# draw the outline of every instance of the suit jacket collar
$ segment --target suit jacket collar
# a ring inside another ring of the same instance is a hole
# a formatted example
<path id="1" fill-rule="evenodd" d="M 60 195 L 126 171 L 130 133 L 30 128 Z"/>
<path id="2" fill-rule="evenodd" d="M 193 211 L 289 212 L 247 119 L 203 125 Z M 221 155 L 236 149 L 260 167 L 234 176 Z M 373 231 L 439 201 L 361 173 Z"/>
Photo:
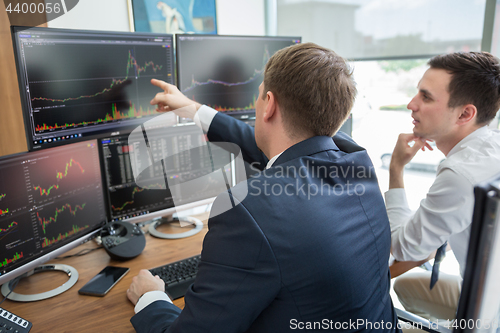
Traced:
<path id="1" fill-rule="evenodd" d="M 335 151 L 341 151 L 347 153 L 351 153 L 364 150 L 365 149 L 357 145 L 348 135 L 341 132 L 338 132 L 333 138 L 326 136 L 315 136 L 300 142 L 290 147 L 281 154 L 273 164 L 273 166 L 279 165 L 300 157 L 312 155 L 324 151 L 332 150 Z"/>
<path id="2" fill-rule="evenodd" d="M 339 149 L 330 136 L 315 136 L 300 142 L 290 147 L 282 153 L 274 163 L 273 166 L 279 165 L 300 157 L 312 155 L 320 152 L 330 150 L 339 151 Z"/>

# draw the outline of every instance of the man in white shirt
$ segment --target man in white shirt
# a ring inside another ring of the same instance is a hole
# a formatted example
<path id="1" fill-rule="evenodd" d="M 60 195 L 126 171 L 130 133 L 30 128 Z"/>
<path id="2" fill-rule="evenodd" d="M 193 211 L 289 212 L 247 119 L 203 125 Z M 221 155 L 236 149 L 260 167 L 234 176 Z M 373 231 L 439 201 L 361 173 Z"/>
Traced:
<path id="1" fill-rule="evenodd" d="M 500 131 L 489 129 L 488 124 L 493 120 L 500 106 L 500 68 L 498 59 L 487 52 L 457 53 L 435 56 L 429 62 L 430 67 L 425 73 L 418 85 L 418 93 L 407 106 L 412 112 L 414 128 L 412 134 L 401 134 L 395 147 L 390 165 L 389 191 L 385 193 L 387 211 L 391 227 L 391 252 L 397 261 L 413 261 L 416 265 L 430 256 L 447 241 L 460 265 L 461 275 L 464 271 L 474 203 L 473 186 L 500 173 Z M 430 291 L 430 272 L 407 273 L 396 280 L 394 288 L 401 302 L 407 310 L 430 318 L 450 319 L 454 318 L 461 287 L 461 278 L 441 274 L 435 287 Z M 432 149 L 426 140 L 433 140 L 438 148 L 447 157 L 438 167 L 436 179 L 415 213 L 410 211 L 406 199 L 403 178 L 404 167 L 412 159 L 419 149 Z M 396 269 L 390 268 L 394 278 Z"/>

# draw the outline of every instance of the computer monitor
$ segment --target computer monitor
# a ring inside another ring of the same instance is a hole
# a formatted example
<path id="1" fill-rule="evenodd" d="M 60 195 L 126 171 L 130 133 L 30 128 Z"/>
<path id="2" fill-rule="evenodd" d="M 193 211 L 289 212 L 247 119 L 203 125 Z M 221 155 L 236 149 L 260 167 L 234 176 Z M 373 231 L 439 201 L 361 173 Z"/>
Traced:
<path id="1" fill-rule="evenodd" d="M 472 225 L 463 283 L 457 314 L 457 319 L 453 324 L 453 332 L 498 332 L 500 325 L 500 285 L 498 281 L 500 274 L 500 174 L 493 179 L 475 187 L 475 202 Z"/>
<path id="2" fill-rule="evenodd" d="M 205 137 L 201 131 L 196 125 L 191 124 L 164 128 L 148 129 L 148 143 L 150 150 L 145 146 L 129 142 L 129 133 L 100 139 L 100 147 L 103 157 L 104 171 L 106 182 L 106 193 L 108 201 L 108 216 L 111 221 L 125 220 L 134 223 L 148 221 L 160 217 L 169 217 L 178 211 L 212 202 L 214 198 L 229 187 L 235 184 L 235 164 L 232 154 L 214 144 L 208 143 L 208 149 L 187 149 L 194 143 L 205 144 Z M 228 183 L 210 181 L 210 186 L 197 188 L 196 193 L 188 193 L 175 202 L 165 179 L 178 179 L 183 182 L 199 178 L 210 174 L 215 171 L 221 169 L 232 176 L 228 178 Z M 132 163 L 138 165 L 142 156 L 146 157 L 151 156 L 168 155 L 172 156 L 164 161 L 165 169 L 160 164 L 154 165 L 140 176 L 146 175 L 147 179 L 141 178 L 139 186 L 133 172 Z M 167 175 L 163 172 L 168 169 Z"/>
<path id="3" fill-rule="evenodd" d="M 210 35 L 193 35 L 183 34 L 176 36 L 176 49 L 178 88 L 188 97 L 200 103 L 210 106 L 219 111 L 243 120 L 251 120 L 255 118 L 255 101 L 259 94 L 258 87 L 262 83 L 264 68 L 269 58 L 277 51 L 288 46 L 302 42 L 300 37 L 232 36 Z"/>
<path id="4" fill-rule="evenodd" d="M 22 106 L 29 150 L 51 147 L 67 142 L 100 137 L 108 133 L 121 131 L 125 128 L 134 128 L 148 117 L 157 115 L 155 107 L 150 105 L 150 101 L 159 90 L 149 83 L 152 77 L 174 84 L 173 36 L 167 34 L 132 33 L 13 27 L 12 32 Z"/>
<path id="5" fill-rule="evenodd" d="M 0 158 L 0 284 L 3 284 L 25 273 L 33 270 L 39 265 L 84 242 L 96 234 L 106 222 L 106 215 L 97 140 L 89 140 L 52 148 L 41 151 L 24 153 Z"/>

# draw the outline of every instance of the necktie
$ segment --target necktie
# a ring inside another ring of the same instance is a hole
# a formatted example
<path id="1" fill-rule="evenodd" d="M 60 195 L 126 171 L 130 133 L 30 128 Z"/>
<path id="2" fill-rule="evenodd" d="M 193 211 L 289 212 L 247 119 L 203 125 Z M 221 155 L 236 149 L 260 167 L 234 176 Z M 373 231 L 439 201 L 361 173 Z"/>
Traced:
<path id="1" fill-rule="evenodd" d="M 432 270 L 431 278 L 430 283 L 430 289 L 432 290 L 438 279 L 439 271 L 439 267 L 441 262 L 444 258 L 446 254 L 447 241 L 444 244 L 437 249 Z"/>

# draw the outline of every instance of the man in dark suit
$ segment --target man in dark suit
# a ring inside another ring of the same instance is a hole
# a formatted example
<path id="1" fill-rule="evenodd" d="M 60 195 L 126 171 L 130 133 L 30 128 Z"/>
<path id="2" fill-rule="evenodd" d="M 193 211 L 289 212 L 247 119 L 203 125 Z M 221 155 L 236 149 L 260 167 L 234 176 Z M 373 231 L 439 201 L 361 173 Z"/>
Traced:
<path id="1" fill-rule="evenodd" d="M 194 104 L 193 113 L 178 111 L 179 115 L 193 118 L 208 134 L 209 141 L 231 142 L 240 146 L 245 161 L 264 170 L 248 180 L 235 186 L 224 195 L 229 195 L 236 205 L 225 212 L 220 210 L 220 196 L 215 200 L 209 222 L 209 230 L 205 238 L 197 278 L 186 294 L 184 311 L 175 307 L 163 292 L 164 286 L 160 279 L 143 270 L 134 279 L 126 295 L 135 306 L 136 315 L 130 320 L 138 332 L 267 332 L 339 330 L 350 332 L 371 331 L 398 332 L 396 317 L 389 294 L 390 280 L 388 265 L 390 246 L 390 230 L 384 204 L 370 160 L 365 150 L 356 145 L 348 136 L 335 133 L 348 116 L 354 101 L 356 90 L 351 71 L 343 59 L 330 50 L 309 43 L 292 46 L 277 52 L 268 62 L 256 104 L 255 129 L 210 108 L 193 102 L 181 94 L 176 87 L 154 79 L 152 83 L 164 89 L 150 103 L 158 105 L 158 111 L 172 111 Z"/>

